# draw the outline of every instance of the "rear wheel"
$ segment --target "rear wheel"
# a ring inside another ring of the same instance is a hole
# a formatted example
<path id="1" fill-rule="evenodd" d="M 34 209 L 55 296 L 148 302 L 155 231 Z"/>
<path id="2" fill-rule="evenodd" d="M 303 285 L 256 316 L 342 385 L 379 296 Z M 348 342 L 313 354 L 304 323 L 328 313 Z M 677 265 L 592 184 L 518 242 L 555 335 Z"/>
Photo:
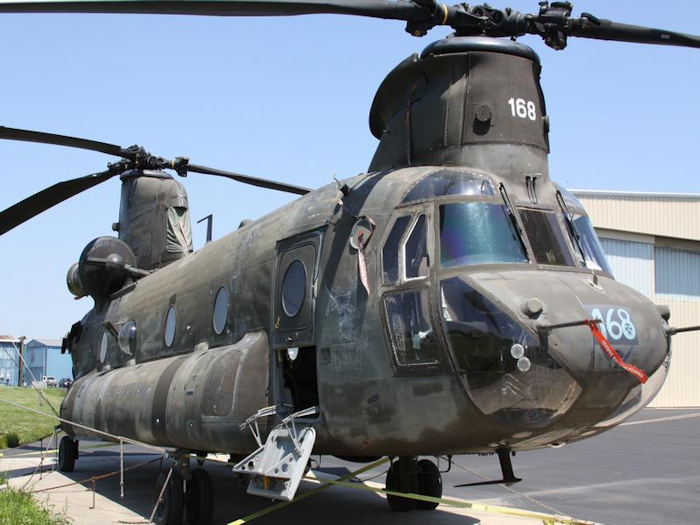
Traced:
<path id="1" fill-rule="evenodd" d="M 204 469 L 198 468 L 191 472 L 191 480 L 187 482 L 185 500 L 185 513 L 187 517 L 187 521 L 189 525 L 209 525 L 212 520 L 214 505 L 214 490 L 212 481 L 208 472 Z"/>
<path id="2" fill-rule="evenodd" d="M 153 501 L 155 506 L 162 491 L 163 495 L 161 500 L 156 509 L 153 520 L 158 525 L 180 525 L 182 521 L 183 515 L 184 498 L 183 489 L 183 482 L 179 473 L 173 469 L 166 487 L 163 491 L 168 476 L 166 472 L 160 472 L 157 478 L 154 493 Z"/>
<path id="3" fill-rule="evenodd" d="M 69 436 L 65 436 L 60 440 L 59 448 L 58 467 L 61 472 L 73 472 L 75 463 L 78 457 L 78 441 L 73 441 Z"/>
<path id="4" fill-rule="evenodd" d="M 438 498 L 442 498 L 442 481 L 440 472 L 437 466 L 430 460 L 425 459 L 418 461 L 417 465 L 418 487 L 418 494 Z M 438 506 L 438 502 L 417 501 L 416 506 L 417 510 L 433 510 Z"/>

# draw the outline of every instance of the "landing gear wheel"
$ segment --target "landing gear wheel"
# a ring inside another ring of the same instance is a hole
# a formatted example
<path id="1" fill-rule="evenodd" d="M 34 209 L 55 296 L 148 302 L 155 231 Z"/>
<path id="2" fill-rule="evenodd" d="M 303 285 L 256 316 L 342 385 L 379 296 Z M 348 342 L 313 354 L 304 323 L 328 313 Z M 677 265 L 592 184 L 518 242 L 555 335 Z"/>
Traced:
<path id="1" fill-rule="evenodd" d="M 78 459 L 78 441 L 73 441 L 69 436 L 65 436 L 60 440 L 59 448 L 58 467 L 61 472 L 73 472 L 76 460 Z"/>
<path id="2" fill-rule="evenodd" d="M 199 468 L 192 471 L 191 476 L 191 480 L 187 482 L 185 498 L 185 512 L 187 519 L 188 525 L 209 525 L 212 520 L 214 505 L 214 492 L 212 480 L 208 472 L 203 469 Z"/>
<path id="3" fill-rule="evenodd" d="M 437 466 L 430 460 L 424 459 L 417 462 L 418 492 L 420 495 L 438 498 L 442 498 L 442 483 L 441 474 Z M 438 506 L 438 502 L 416 501 L 416 508 L 419 510 L 433 510 Z"/>
<path id="4" fill-rule="evenodd" d="M 153 522 L 158 525 L 181 525 L 183 514 L 184 503 L 183 484 L 182 478 L 176 470 L 173 470 L 169 480 L 167 486 L 163 492 L 163 497 L 157 507 L 154 515 Z M 160 472 L 157 478 L 154 493 L 153 501 L 154 505 L 158 500 L 160 493 L 164 486 L 167 478 L 167 472 Z"/>
<path id="5" fill-rule="evenodd" d="M 386 477 L 386 490 L 395 492 L 414 493 L 418 493 L 418 478 L 416 468 L 416 461 L 412 458 L 402 458 L 397 461 L 393 462 L 390 467 Z M 391 509 L 395 511 L 404 512 L 410 511 L 416 509 L 416 501 L 412 499 L 387 494 L 387 501 Z"/>

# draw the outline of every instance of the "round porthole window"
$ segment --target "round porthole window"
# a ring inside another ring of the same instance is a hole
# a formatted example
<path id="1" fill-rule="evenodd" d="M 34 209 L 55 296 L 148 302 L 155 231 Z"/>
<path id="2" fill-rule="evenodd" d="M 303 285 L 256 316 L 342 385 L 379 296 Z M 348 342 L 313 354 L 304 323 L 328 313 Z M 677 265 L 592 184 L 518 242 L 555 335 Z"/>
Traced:
<path id="1" fill-rule="evenodd" d="M 107 352 L 108 340 L 109 335 L 107 331 L 105 331 L 102 336 L 100 344 L 99 355 L 99 359 L 101 363 L 105 362 Z"/>
<path id="2" fill-rule="evenodd" d="M 229 305 L 227 288 L 221 287 L 217 293 L 214 305 L 213 316 L 213 326 L 216 334 L 221 334 L 224 330 L 226 325 Z"/>
<path id="3" fill-rule="evenodd" d="M 174 306 L 170 306 L 166 317 L 164 337 L 166 346 L 171 347 L 174 341 L 176 328 L 176 316 L 177 318 L 176 310 Z"/>
<path id="4" fill-rule="evenodd" d="M 283 309 L 287 316 L 292 317 L 296 316 L 300 311 L 305 299 L 306 291 L 306 271 L 303 263 L 299 260 L 295 260 L 287 269 L 283 280 L 282 289 L 282 303 Z"/>

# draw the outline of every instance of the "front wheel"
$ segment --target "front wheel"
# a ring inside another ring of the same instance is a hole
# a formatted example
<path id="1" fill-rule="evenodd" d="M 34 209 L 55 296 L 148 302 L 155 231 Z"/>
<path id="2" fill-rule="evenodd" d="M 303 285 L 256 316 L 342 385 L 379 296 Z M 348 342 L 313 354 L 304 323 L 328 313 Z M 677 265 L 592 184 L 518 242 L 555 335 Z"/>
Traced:
<path id="1" fill-rule="evenodd" d="M 416 470 L 416 461 L 412 458 L 401 458 L 391 464 L 386 476 L 386 490 L 394 492 L 414 493 L 418 493 L 418 480 Z M 410 511 L 416 509 L 416 500 L 395 495 L 387 494 L 387 501 L 391 509 L 395 511 L 404 512 Z"/>
<path id="2" fill-rule="evenodd" d="M 418 475 L 418 492 L 420 495 L 438 498 L 442 498 L 442 483 L 441 474 L 437 466 L 430 460 L 425 459 L 418 461 L 417 465 Z M 438 502 L 418 501 L 415 506 L 419 510 L 433 510 L 438 506 Z"/>

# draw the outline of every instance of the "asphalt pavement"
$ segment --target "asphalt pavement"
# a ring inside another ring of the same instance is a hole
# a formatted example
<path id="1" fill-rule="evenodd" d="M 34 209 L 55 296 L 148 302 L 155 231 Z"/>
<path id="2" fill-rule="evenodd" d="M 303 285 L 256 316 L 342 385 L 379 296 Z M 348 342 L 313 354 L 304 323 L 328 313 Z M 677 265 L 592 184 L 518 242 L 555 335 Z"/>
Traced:
<path id="1" fill-rule="evenodd" d="M 548 449 L 518 454 L 513 460 L 515 474 L 524 480 L 508 489 L 498 485 L 456 488 L 459 484 L 499 478 L 500 473 L 497 456 L 456 456 L 450 471 L 443 474 L 444 495 L 468 501 L 567 516 L 612 525 L 667 524 L 700 524 L 700 410 L 647 409 L 622 426 L 589 440 L 555 449 Z M 119 449 L 115 446 L 89 449 L 90 443 L 81 443 L 82 450 L 74 472 L 68 475 L 52 471 L 52 458 L 46 457 L 38 470 L 41 459 L 34 455 L 22 455 L 40 448 L 37 444 L 14 451 L 5 451 L 0 461 L 0 471 L 9 472 L 12 486 L 22 486 L 35 491 L 39 500 L 52 505 L 55 512 L 65 512 L 77 524 L 146 523 L 152 509 L 153 487 L 159 468 L 166 468 L 151 451 L 132 446 L 125 446 L 125 467 L 139 466 L 126 472 L 124 478 L 124 500 L 120 496 L 119 474 L 97 481 L 93 495 L 91 478 L 119 470 Z M 542 523 L 535 520 L 516 518 L 469 509 L 454 509 L 442 506 L 432 512 L 393 513 L 382 496 L 372 492 L 343 487 L 333 487 L 254 521 L 262 525 L 276 523 L 300 524 L 333 523 L 337 525 L 356 523 L 388 523 L 483 524 L 488 525 Z M 214 523 L 228 523 L 270 506 L 270 501 L 248 495 L 226 466 L 208 462 L 205 466 L 214 479 L 216 503 Z M 357 470 L 361 466 L 323 456 L 317 475 L 324 476 Z M 371 486 L 383 487 L 385 466 L 359 476 Z M 303 481 L 300 493 L 313 490 L 319 485 Z M 445 470 L 448 464 L 442 460 L 440 467 Z"/>

